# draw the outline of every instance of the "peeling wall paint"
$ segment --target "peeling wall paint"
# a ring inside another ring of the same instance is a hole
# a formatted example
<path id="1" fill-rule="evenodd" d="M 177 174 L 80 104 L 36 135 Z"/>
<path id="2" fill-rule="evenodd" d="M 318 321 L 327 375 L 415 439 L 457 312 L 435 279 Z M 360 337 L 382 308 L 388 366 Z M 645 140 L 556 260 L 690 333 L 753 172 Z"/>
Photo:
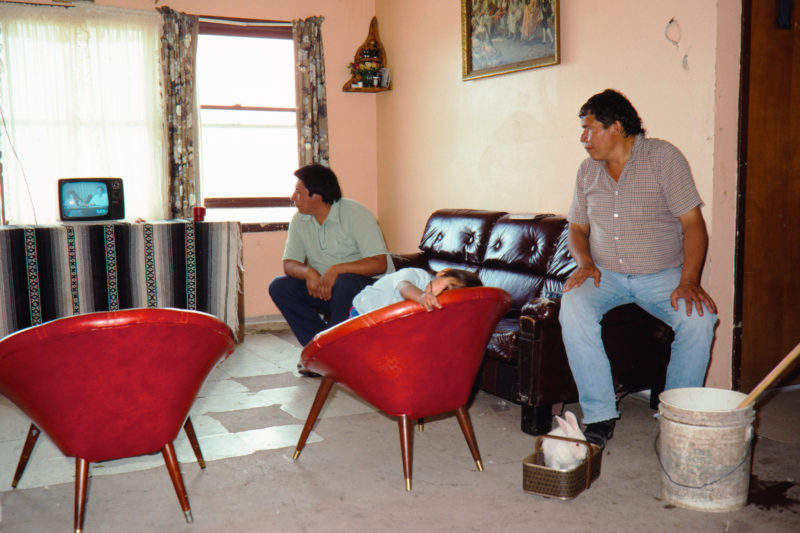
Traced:
<path id="1" fill-rule="evenodd" d="M 682 30 L 679 22 L 673 17 L 669 21 L 666 26 L 665 30 L 665 34 L 666 38 L 670 41 L 677 47 L 679 44 L 682 37 Z"/>
<path id="2" fill-rule="evenodd" d="M 676 18 L 672 17 L 668 22 L 665 28 L 665 38 L 672 43 L 676 48 L 679 47 L 682 36 L 682 29 L 680 24 Z M 681 65 L 684 70 L 689 71 L 689 54 L 690 46 L 683 55 Z"/>

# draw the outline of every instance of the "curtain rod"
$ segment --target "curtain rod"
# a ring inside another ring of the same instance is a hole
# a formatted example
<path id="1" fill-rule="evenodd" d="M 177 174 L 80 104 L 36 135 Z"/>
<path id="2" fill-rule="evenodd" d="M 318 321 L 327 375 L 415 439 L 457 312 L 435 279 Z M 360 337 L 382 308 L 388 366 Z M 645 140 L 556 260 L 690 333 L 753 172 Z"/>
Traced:
<path id="1" fill-rule="evenodd" d="M 292 26 L 292 22 L 284 21 L 268 21 L 249 19 L 234 19 L 214 17 L 200 15 L 198 17 L 199 21 L 204 22 L 217 23 L 230 25 L 247 26 L 272 27 L 285 27 Z"/>

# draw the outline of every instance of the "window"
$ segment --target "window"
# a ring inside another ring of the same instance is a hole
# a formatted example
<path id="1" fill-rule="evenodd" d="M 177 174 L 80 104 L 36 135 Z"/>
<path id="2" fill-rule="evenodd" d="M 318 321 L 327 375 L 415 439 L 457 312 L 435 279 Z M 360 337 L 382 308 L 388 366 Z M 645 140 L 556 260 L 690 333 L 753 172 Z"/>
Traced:
<path id="1" fill-rule="evenodd" d="M 63 7 L 35 6 L 2 3 L 0 7 L 0 106 L 3 121 L 1 134 L 3 214 L 9 224 L 50 224 L 58 221 L 57 179 L 67 177 L 120 177 L 124 183 L 126 218 L 165 219 L 167 204 L 164 183 L 166 172 L 164 153 L 163 108 L 158 89 L 160 65 L 151 58 L 159 56 L 161 19 L 157 13 L 95 6 Z"/>
<path id="2" fill-rule="evenodd" d="M 200 107 L 200 192 L 207 210 L 206 220 L 240 220 L 246 232 L 284 226 L 296 211 L 289 197 L 294 186 L 293 172 L 298 166 L 295 106 L 294 56 L 291 24 L 259 23 L 251 21 L 238 23 L 200 20 L 197 56 L 197 88 Z"/>

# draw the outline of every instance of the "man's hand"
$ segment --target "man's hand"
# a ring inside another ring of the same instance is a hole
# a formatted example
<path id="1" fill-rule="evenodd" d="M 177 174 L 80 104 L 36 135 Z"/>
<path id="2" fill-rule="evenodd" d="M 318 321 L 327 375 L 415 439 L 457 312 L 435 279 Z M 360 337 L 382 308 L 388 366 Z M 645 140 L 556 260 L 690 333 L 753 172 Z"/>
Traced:
<path id="1" fill-rule="evenodd" d="M 684 263 L 682 268 L 681 279 L 678 286 L 671 294 L 670 300 L 673 309 L 678 310 L 678 300 L 685 299 L 687 317 L 691 315 L 693 305 L 697 310 L 699 315 L 703 316 L 703 302 L 711 312 L 717 313 L 714 301 L 699 284 L 700 275 L 708 243 L 707 231 L 700 207 L 697 206 L 679 217 L 684 235 L 683 239 Z"/>
<path id="2" fill-rule="evenodd" d="M 593 264 L 590 266 L 579 266 L 567 280 L 564 285 L 564 292 L 568 291 L 572 288 L 581 286 L 587 278 L 593 278 L 595 287 L 599 287 L 600 283 L 601 273 L 597 267 Z"/>
<path id="3" fill-rule="evenodd" d="M 589 250 L 589 236 L 590 228 L 589 224 L 581 224 L 569 223 L 568 230 L 568 249 L 578 265 L 577 269 L 573 273 L 567 280 L 564 285 L 564 292 L 568 291 L 572 288 L 581 286 L 587 278 L 594 278 L 594 283 L 595 287 L 599 287 L 600 283 L 601 273 L 594 263 Z"/>
<path id="4" fill-rule="evenodd" d="M 317 280 L 315 292 L 313 292 L 309 289 L 311 295 L 326 301 L 330 301 L 332 294 L 332 290 L 339 273 L 336 267 L 339 265 L 335 265 L 330 268 Z"/>
<path id="5" fill-rule="evenodd" d="M 385 272 L 387 268 L 387 259 L 385 255 L 380 255 L 361 259 L 352 262 L 336 264 L 321 274 L 317 270 L 305 263 L 289 259 L 284 260 L 284 273 L 288 276 L 305 281 L 309 295 L 330 302 L 333 287 L 339 275 L 346 273 L 358 274 L 364 276 L 372 276 Z"/>
<path id="6" fill-rule="evenodd" d="M 673 308 L 677 311 L 679 308 L 678 300 L 683 299 L 686 305 L 686 312 L 687 316 L 691 316 L 693 307 L 696 307 L 699 316 L 703 316 L 703 303 L 711 312 L 716 313 L 716 306 L 713 300 L 707 292 L 703 289 L 699 283 L 688 281 L 681 281 L 679 285 L 671 294 L 670 300 Z"/>
<path id="7" fill-rule="evenodd" d="M 320 283 L 321 277 L 318 271 L 310 267 L 306 267 L 305 273 L 305 277 L 306 285 L 309 295 L 313 297 L 324 299 L 323 296 L 324 292 L 320 289 Z"/>

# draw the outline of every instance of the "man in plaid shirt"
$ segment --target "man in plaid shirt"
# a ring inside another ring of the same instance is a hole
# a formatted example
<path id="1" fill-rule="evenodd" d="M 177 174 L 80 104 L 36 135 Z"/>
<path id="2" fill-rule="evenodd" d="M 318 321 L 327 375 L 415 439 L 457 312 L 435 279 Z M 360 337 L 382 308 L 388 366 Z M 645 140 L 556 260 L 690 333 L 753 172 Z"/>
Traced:
<path id="1" fill-rule="evenodd" d="M 610 365 L 602 343 L 600 321 L 606 312 L 619 305 L 632 302 L 671 326 L 675 333 L 665 388 L 704 386 L 716 318 L 716 304 L 700 284 L 700 276 L 709 240 L 701 208 L 703 204 L 696 189 L 687 161 L 677 148 L 664 140 L 647 138 L 638 113 L 626 97 L 613 89 L 591 96 L 578 113 L 582 123 L 581 141 L 590 156 L 579 167 L 573 200 L 569 215 L 569 249 L 578 267 L 565 283 L 560 314 L 563 338 L 572 372 L 578 388 L 587 440 L 603 447 L 612 436 L 618 413 Z"/>

